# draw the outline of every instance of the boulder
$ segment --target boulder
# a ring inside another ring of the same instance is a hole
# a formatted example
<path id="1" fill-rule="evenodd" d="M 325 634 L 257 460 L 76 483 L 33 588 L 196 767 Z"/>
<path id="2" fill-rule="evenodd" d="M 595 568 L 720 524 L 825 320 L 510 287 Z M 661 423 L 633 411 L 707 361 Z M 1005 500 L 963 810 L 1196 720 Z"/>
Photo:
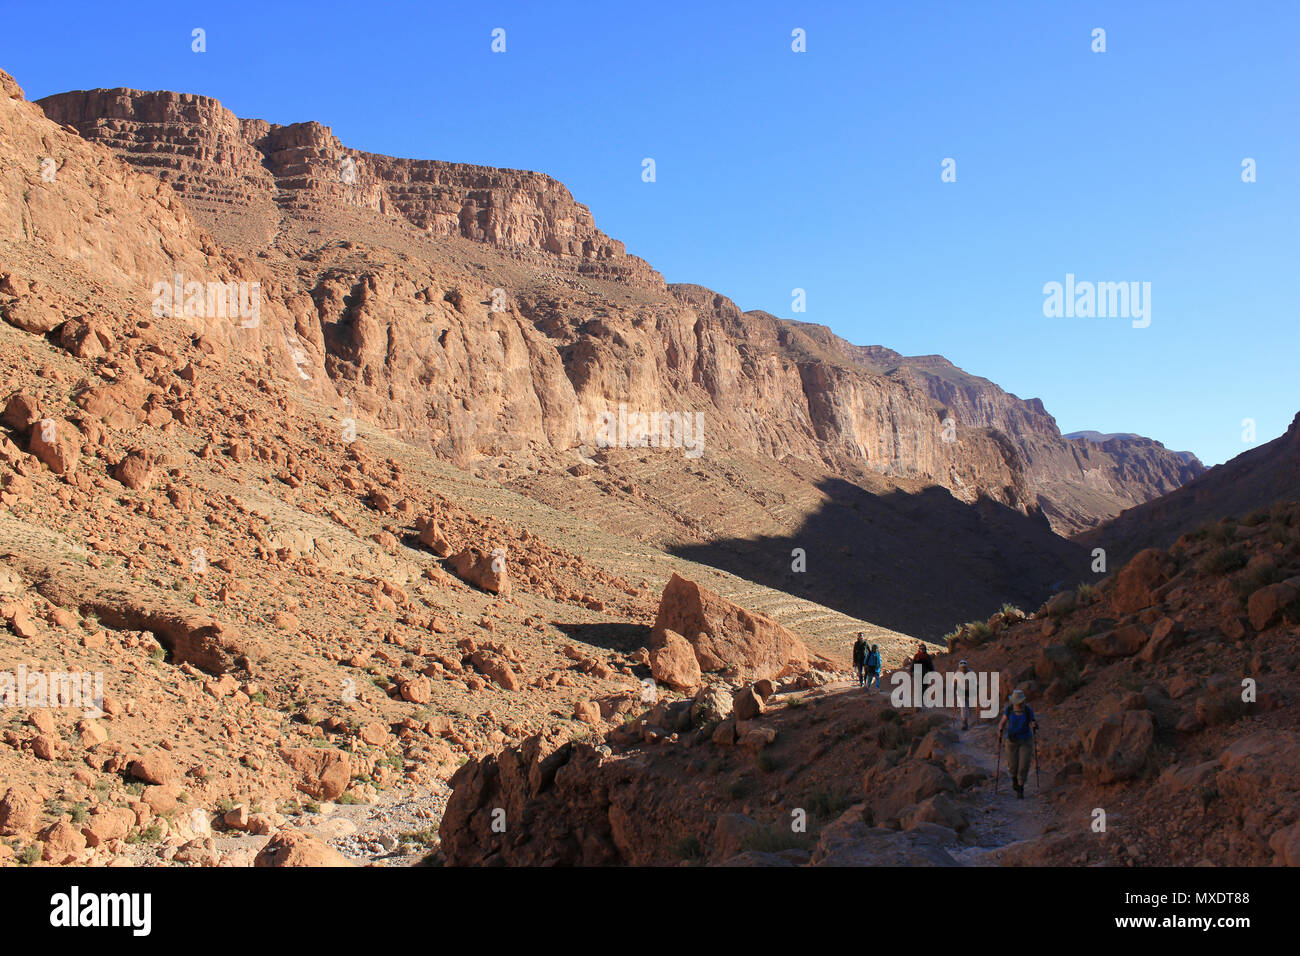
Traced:
<path id="1" fill-rule="evenodd" d="M 651 671 L 656 681 L 680 692 L 689 693 L 700 684 L 701 670 L 692 645 L 681 635 L 667 628 L 657 646 L 652 647 L 650 654 Z"/>
<path id="2" fill-rule="evenodd" d="M 1155 663 L 1167 656 L 1181 643 L 1184 634 L 1182 626 L 1171 618 L 1167 617 L 1162 617 L 1155 623 L 1149 640 L 1139 654 L 1141 660 L 1147 664 Z"/>
<path id="3" fill-rule="evenodd" d="M 866 806 L 872 821 L 877 825 L 885 825 L 898 820 L 913 807 L 928 798 L 940 793 L 957 792 L 957 785 L 950 775 L 932 763 L 922 760 L 912 759 L 893 767 L 882 764 L 875 765 L 865 775 L 863 788 L 866 795 Z"/>
<path id="4" fill-rule="evenodd" d="M 1085 638 L 1083 643 L 1091 652 L 1103 657 L 1128 657 L 1141 651 L 1148 642 L 1148 636 L 1142 628 L 1135 624 L 1129 624 L 1118 628 Z"/>
<path id="5" fill-rule="evenodd" d="M 440 557 L 445 558 L 452 554 L 452 548 L 433 516 L 418 518 L 415 525 L 418 535 L 418 540 Z"/>
<path id="6" fill-rule="evenodd" d="M 1155 728 L 1151 713 L 1146 710 L 1125 710 L 1098 720 L 1093 720 L 1080 731 L 1084 771 L 1097 782 L 1104 784 L 1125 780 L 1136 776 L 1146 767 L 1148 752 L 1154 741 Z"/>
<path id="7" fill-rule="evenodd" d="M 138 491 L 148 491 L 155 481 L 155 464 L 153 458 L 147 452 L 140 450 L 133 450 L 121 459 L 113 469 L 112 473 L 114 478 L 128 488 Z"/>
<path id="8" fill-rule="evenodd" d="M 271 838 L 263 847 L 254 860 L 254 867 L 349 867 L 354 865 L 341 854 L 319 839 L 298 831 L 282 831 Z"/>
<path id="9" fill-rule="evenodd" d="M 30 297 L 26 297 L 6 305 L 3 310 L 3 317 L 10 325 L 30 333 L 43 335 L 49 333 L 65 320 L 62 312 L 43 301 Z"/>
<path id="10" fill-rule="evenodd" d="M 42 817 L 42 805 L 35 791 L 25 784 L 16 784 L 8 789 L 0 800 L 0 835 L 23 835 L 31 832 Z"/>
<path id="11" fill-rule="evenodd" d="M 317 799 L 334 800 L 346 790 L 351 779 L 351 763 L 349 754 L 333 748 L 301 747 L 297 748 L 283 748 L 278 751 L 282 759 L 299 774 L 297 789 Z"/>
<path id="12" fill-rule="evenodd" d="M 60 475 L 72 475 L 76 470 L 80 456 L 80 446 L 79 433 L 67 422 L 61 419 L 43 418 L 32 424 L 28 450 L 40 460 L 53 472 Z"/>
<path id="13" fill-rule="evenodd" d="M 1167 581 L 1173 566 L 1172 560 L 1167 553 L 1159 549 L 1149 548 L 1138 553 L 1118 574 L 1111 596 L 1112 606 L 1117 613 L 1126 614 L 1138 611 L 1157 603 L 1156 589 Z"/>
<path id="14" fill-rule="evenodd" d="M 683 636 L 691 644 L 701 672 L 733 671 L 744 679 L 778 679 L 808 670 L 808 652 L 802 640 L 795 634 L 763 615 L 751 613 L 698 584 L 673 574 L 663 593 L 652 633 L 651 651 L 665 644 L 669 630 Z"/>
<path id="15" fill-rule="evenodd" d="M 1295 620 L 1300 618 L 1300 608 L 1296 607 L 1300 594 L 1300 589 L 1288 581 L 1265 586 L 1253 592 L 1248 601 L 1247 610 L 1251 625 L 1257 631 L 1262 631 L 1282 621 L 1288 616 Z"/>
<path id="16" fill-rule="evenodd" d="M 175 783 L 179 778 L 179 774 L 172 760 L 164 752 L 155 752 L 138 757 L 129 764 L 128 771 L 131 776 L 148 784 L 165 786 Z"/>
<path id="17" fill-rule="evenodd" d="M 505 559 L 482 551 L 476 548 L 469 547 L 453 555 L 448 560 L 448 567 L 458 577 L 470 584 L 483 590 L 506 598 L 510 593 L 510 581 Z"/>
<path id="18" fill-rule="evenodd" d="M 762 714 L 765 708 L 763 699 L 755 692 L 752 685 L 747 685 L 736 692 L 733 698 L 732 705 L 733 712 L 737 720 L 751 720 Z"/>

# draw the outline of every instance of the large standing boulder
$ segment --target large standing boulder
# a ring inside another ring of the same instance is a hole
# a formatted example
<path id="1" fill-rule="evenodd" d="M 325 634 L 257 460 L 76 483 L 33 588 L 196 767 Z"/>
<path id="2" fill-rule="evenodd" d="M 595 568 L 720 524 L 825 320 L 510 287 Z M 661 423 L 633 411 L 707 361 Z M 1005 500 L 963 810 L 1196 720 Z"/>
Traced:
<path id="1" fill-rule="evenodd" d="M 752 613 L 691 581 L 674 574 L 664 590 L 652 634 L 651 655 L 669 642 L 668 633 L 675 632 L 689 642 L 702 672 L 731 671 L 745 679 L 777 679 L 808 670 L 808 652 L 802 640 L 795 634 L 763 615 Z"/>

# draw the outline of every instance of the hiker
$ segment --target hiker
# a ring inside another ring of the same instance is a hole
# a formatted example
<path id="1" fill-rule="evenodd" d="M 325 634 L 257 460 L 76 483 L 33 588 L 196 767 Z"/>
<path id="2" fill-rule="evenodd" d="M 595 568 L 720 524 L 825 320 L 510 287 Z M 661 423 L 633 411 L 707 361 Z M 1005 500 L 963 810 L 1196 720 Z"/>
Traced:
<path id="1" fill-rule="evenodd" d="M 965 675 L 970 673 L 967 660 L 960 660 L 957 671 L 961 676 L 956 688 L 957 694 L 957 709 L 962 721 L 962 730 L 969 730 L 969 719 L 973 709 L 973 705 L 978 702 L 972 697 L 969 688 L 968 679 Z"/>
<path id="2" fill-rule="evenodd" d="M 873 644 L 865 656 L 864 667 L 866 678 L 865 689 L 870 692 L 873 682 L 878 693 L 880 689 L 879 681 L 881 668 L 881 659 L 878 644 Z"/>
<path id="3" fill-rule="evenodd" d="M 1015 689 L 1010 696 L 1010 703 L 1005 709 L 999 724 L 999 740 L 1006 730 L 1006 757 L 1013 786 L 1019 799 L 1024 799 L 1024 786 L 1027 780 L 1034 749 L 1034 736 L 1039 727 L 1032 709 L 1026 703 L 1026 696 L 1023 690 Z"/>
<path id="4" fill-rule="evenodd" d="M 921 667 L 921 677 L 923 678 L 935 668 L 932 660 L 924 643 L 918 643 L 918 649 L 911 660 L 911 664 L 913 667 L 919 664 Z"/>
<path id="5" fill-rule="evenodd" d="M 853 666 L 857 676 L 859 686 L 863 686 L 865 679 L 865 673 L 864 664 L 866 653 L 866 644 L 863 632 L 859 632 L 856 640 L 853 646 Z"/>

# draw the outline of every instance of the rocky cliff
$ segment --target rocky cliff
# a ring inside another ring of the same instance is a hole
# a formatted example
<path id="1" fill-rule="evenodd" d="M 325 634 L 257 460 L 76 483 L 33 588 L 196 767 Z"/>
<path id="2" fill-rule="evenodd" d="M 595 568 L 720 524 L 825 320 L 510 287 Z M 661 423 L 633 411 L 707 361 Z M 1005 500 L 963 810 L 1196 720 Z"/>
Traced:
<path id="1" fill-rule="evenodd" d="M 935 356 L 907 358 L 880 347 L 854 347 L 823 328 L 742 310 L 724 296 L 694 284 L 666 287 L 657 272 L 596 228 L 592 216 L 559 182 L 538 173 L 385 156 L 348 149 L 319 123 L 276 124 L 240 119 L 209 97 L 119 89 L 63 93 L 39 101 L 47 115 L 169 183 L 220 241 L 279 268 L 279 296 L 292 318 L 297 341 L 285 343 L 311 387 L 340 395 L 384 428 L 467 462 L 485 455 L 573 454 L 593 442 L 593 422 L 611 409 L 705 411 L 708 448 L 813 462 L 851 479 L 863 472 L 934 482 L 968 503 L 984 497 L 1028 513 L 1042 511 L 1060 533 L 1072 533 L 1175 487 L 1198 469 L 1152 442 L 1141 451 L 1064 439 L 1039 400 L 1023 401 Z"/>

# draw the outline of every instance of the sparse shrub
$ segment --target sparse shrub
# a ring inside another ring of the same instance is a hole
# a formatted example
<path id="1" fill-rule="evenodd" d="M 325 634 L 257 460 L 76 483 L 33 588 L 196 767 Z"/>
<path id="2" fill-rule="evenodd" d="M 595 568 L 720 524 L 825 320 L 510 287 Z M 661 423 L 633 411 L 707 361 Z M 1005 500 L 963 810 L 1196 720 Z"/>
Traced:
<path id="1" fill-rule="evenodd" d="M 438 839 L 438 833 L 436 825 L 417 831 L 403 833 L 400 838 L 401 842 L 406 843 L 413 843 L 422 846 L 429 847 L 436 843 Z"/>
<path id="2" fill-rule="evenodd" d="M 675 852 L 679 859 L 695 862 L 702 861 L 705 857 L 704 849 L 698 837 L 692 835 L 678 841 L 675 847 Z"/>
<path id="3" fill-rule="evenodd" d="M 1081 583 L 1077 588 L 1075 594 L 1077 604 L 1081 606 L 1085 606 L 1093 603 L 1096 594 L 1094 586 L 1088 583 Z"/>
<path id="4" fill-rule="evenodd" d="M 1223 547 L 1212 552 L 1202 559 L 1198 566 L 1198 572 L 1207 575 L 1219 575 L 1232 573 L 1245 565 L 1248 559 L 1246 554 L 1241 548 Z"/>
<path id="5" fill-rule="evenodd" d="M 1236 582 L 1236 588 L 1238 593 L 1243 599 L 1247 598 L 1257 590 L 1270 584 L 1277 583 L 1287 576 L 1276 566 L 1267 565 L 1258 567 L 1243 574 Z"/>
<path id="6" fill-rule="evenodd" d="M 1270 519 L 1271 513 L 1271 508 L 1265 507 L 1251 512 L 1241 519 L 1241 524 L 1250 527 L 1255 527 Z"/>
<path id="7" fill-rule="evenodd" d="M 41 857 L 41 847 L 37 844 L 33 843 L 25 847 L 17 856 L 18 861 L 25 865 L 30 865 L 36 863 Z"/>
<path id="8" fill-rule="evenodd" d="M 1084 640 L 1088 635 L 1088 629 L 1087 625 L 1081 624 L 1074 624 L 1067 628 L 1063 633 L 1063 642 L 1065 646 L 1075 653 L 1082 653 L 1085 648 Z"/>
<path id="9" fill-rule="evenodd" d="M 1226 518 L 1206 528 L 1206 537 L 1212 543 L 1219 545 L 1226 545 L 1235 540 L 1236 524 L 1235 519 Z"/>
<path id="10" fill-rule="evenodd" d="M 1080 670 L 1077 664 L 1071 663 L 1064 670 L 1060 677 L 1062 684 L 1065 688 L 1068 695 L 1074 692 L 1084 685 L 1086 682 L 1082 677 Z"/>

